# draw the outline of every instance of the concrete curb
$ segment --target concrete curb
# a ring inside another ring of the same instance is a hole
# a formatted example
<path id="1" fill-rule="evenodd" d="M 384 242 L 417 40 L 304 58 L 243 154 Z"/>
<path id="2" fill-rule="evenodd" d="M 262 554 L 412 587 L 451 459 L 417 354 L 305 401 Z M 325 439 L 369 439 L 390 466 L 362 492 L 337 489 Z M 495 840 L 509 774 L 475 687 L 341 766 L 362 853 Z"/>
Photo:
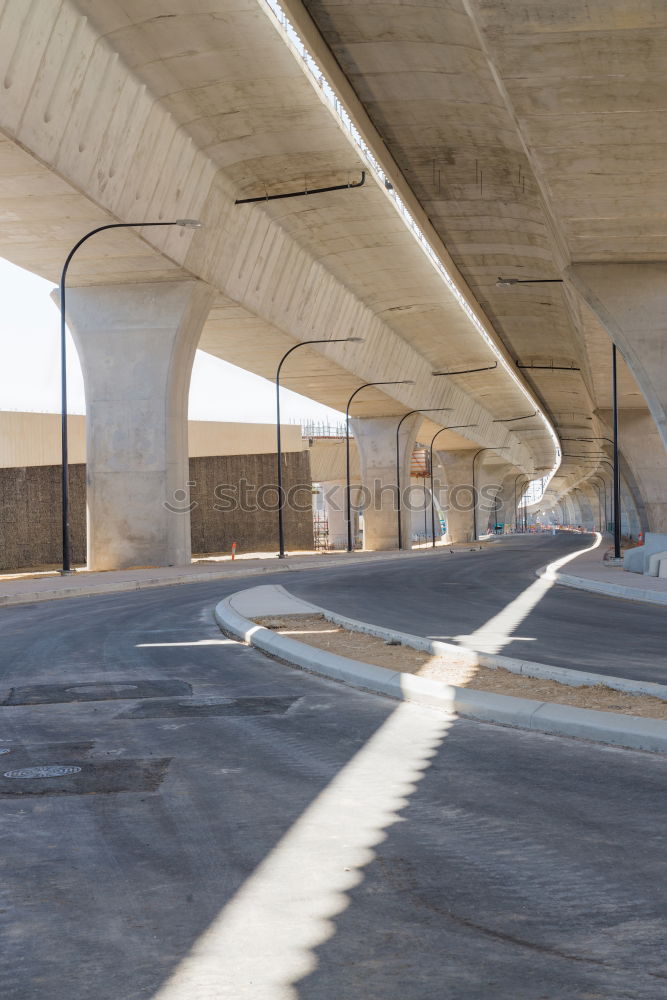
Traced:
<path id="1" fill-rule="evenodd" d="M 376 553 L 365 555 L 361 553 L 337 556 L 322 556 L 321 560 L 314 557 L 289 561 L 279 560 L 260 566 L 239 568 L 239 563 L 203 573 L 177 573 L 171 576 L 138 578 L 133 580 L 118 580 L 107 582 L 88 582 L 73 586 L 64 586 L 12 593 L 0 593 L 0 607 L 77 597 L 96 596 L 191 583 L 216 582 L 220 580 L 303 570 L 335 569 L 356 562 L 365 564 L 443 554 L 449 555 L 449 550 L 441 547 L 406 552 Z"/>
<path id="2" fill-rule="evenodd" d="M 596 539 L 594 544 L 578 552 L 552 562 L 536 570 L 536 576 L 576 589 L 618 598 L 661 605 L 667 605 L 667 591 L 644 590 L 636 587 L 608 582 L 580 576 L 572 573 L 563 573 L 560 567 L 579 557 L 598 548 L 604 540 L 604 536 L 598 532 L 594 532 Z"/>
<path id="3" fill-rule="evenodd" d="M 222 631 L 287 663 L 362 689 L 483 721 L 498 723 L 554 735 L 576 737 L 633 749 L 667 752 L 667 722 L 571 707 L 462 688 L 408 674 L 399 673 L 321 650 L 282 636 L 243 617 L 233 605 L 244 592 L 238 592 L 219 602 L 215 609 L 215 618 Z M 324 610 L 313 605 L 312 609 L 324 614 Z M 299 602 L 301 612 L 305 602 Z"/>
<path id="4" fill-rule="evenodd" d="M 315 609 L 334 623 L 354 631 L 358 631 L 385 639 L 396 639 L 406 646 L 438 655 L 444 655 L 451 661 L 494 669 L 501 668 L 513 673 L 537 679 L 552 680 L 574 687 L 603 685 L 625 693 L 649 695 L 667 700 L 667 686 L 651 682 L 618 677 L 573 669 L 471 650 L 452 644 L 357 621 L 323 608 Z"/>
<path id="5" fill-rule="evenodd" d="M 564 574 L 556 571 L 551 574 L 551 578 L 557 583 L 568 587 L 623 599 L 649 603 L 663 606 L 667 605 L 667 593 L 662 593 L 658 591 L 643 590 L 618 584 L 608 583 L 570 574 Z M 549 576 L 549 567 L 545 566 L 536 571 L 540 578 Z"/>

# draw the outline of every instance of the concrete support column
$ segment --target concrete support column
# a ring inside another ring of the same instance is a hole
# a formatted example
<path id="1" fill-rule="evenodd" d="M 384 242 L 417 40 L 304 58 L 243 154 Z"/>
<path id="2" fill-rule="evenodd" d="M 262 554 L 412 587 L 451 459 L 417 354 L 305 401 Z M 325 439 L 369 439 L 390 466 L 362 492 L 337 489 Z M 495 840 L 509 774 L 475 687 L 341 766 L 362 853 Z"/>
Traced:
<path id="1" fill-rule="evenodd" d="M 642 409 L 623 409 L 620 414 L 619 425 L 619 435 L 624 464 L 628 465 L 642 498 L 649 531 L 667 534 L 667 452 L 659 434 L 658 429 L 650 413 Z"/>
<path id="2" fill-rule="evenodd" d="M 577 504 L 579 509 L 580 519 L 578 523 L 583 527 L 590 531 L 594 530 L 597 522 L 597 504 L 594 510 L 591 499 L 582 485 L 577 487 L 575 495 Z"/>
<path id="3" fill-rule="evenodd" d="M 88 287 L 67 290 L 67 318 L 79 353 L 85 385 L 87 416 L 87 474 L 88 568 L 95 570 L 117 569 L 143 565 L 186 565 L 191 559 L 188 479 L 187 405 L 191 370 L 197 344 L 214 296 L 214 290 L 199 280 Z"/>
<path id="4" fill-rule="evenodd" d="M 579 523 L 579 513 L 574 501 L 574 497 L 570 492 L 563 497 L 561 502 L 562 504 L 565 516 L 565 524 L 575 526 Z"/>
<path id="5" fill-rule="evenodd" d="M 568 268 L 568 276 L 584 300 L 608 331 L 612 340 L 618 347 L 639 385 L 655 421 L 664 446 L 667 449 L 667 262 L 633 262 L 629 263 L 587 263 L 575 264 Z M 625 421 L 625 409 L 621 417 Z"/>
<path id="6" fill-rule="evenodd" d="M 325 514 L 328 522 L 328 537 L 329 545 L 336 549 L 345 549 L 347 544 L 346 498 L 345 480 L 341 481 L 329 481 L 321 483 Z M 353 488 L 351 492 L 353 539 L 357 535 L 359 524 L 359 516 L 356 509 L 358 501 L 358 489 Z"/>
<path id="7" fill-rule="evenodd" d="M 577 488 L 581 490 L 586 498 L 590 511 L 590 522 L 591 530 L 598 530 L 601 525 L 604 529 L 604 509 L 599 500 L 598 493 L 591 483 L 584 482 Z"/>
<path id="8" fill-rule="evenodd" d="M 474 541 L 474 499 L 472 489 L 472 462 L 475 450 L 438 451 L 438 460 L 444 471 L 446 487 L 445 498 L 440 489 L 440 502 L 445 512 L 447 527 L 446 541 L 450 543 L 469 542 Z"/>
<path id="9" fill-rule="evenodd" d="M 518 473 L 516 469 L 512 469 L 512 471 L 504 475 L 501 482 L 496 511 L 496 519 L 499 523 L 503 523 L 507 528 L 514 528 L 515 524 L 514 485 Z M 519 488 L 517 491 L 517 502 L 519 498 Z M 520 482 L 518 486 L 520 489 Z"/>
<path id="10" fill-rule="evenodd" d="M 477 469 L 476 484 L 478 491 L 477 524 L 478 534 L 492 533 L 497 522 L 505 523 L 505 511 L 511 514 L 513 506 L 513 485 L 516 471 L 510 473 L 511 466 L 507 463 L 498 464 L 497 460 L 486 463 L 478 459 L 477 465 L 482 467 Z"/>
<path id="11" fill-rule="evenodd" d="M 400 416 L 374 418 L 353 418 L 351 422 L 360 457 L 361 477 L 364 496 L 364 548 L 374 550 L 394 549 L 398 546 L 396 472 L 396 431 Z M 410 464 L 417 431 L 424 418 L 422 414 L 415 414 L 404 421 L 399 438 L 399 463 L 402 497 L 407 498 L 409 494 L 410 478 Z M 402 529 L 404 546 L 409 547 L 411 540 L 411 513 L 407 504 L 402 502 Z"/>

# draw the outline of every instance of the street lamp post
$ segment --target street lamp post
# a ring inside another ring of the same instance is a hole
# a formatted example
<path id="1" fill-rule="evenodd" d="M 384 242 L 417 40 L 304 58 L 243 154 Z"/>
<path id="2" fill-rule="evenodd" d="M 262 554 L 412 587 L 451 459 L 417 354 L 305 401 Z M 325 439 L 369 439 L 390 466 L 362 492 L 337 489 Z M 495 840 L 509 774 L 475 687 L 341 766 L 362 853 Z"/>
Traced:
<path id="1" fill-rule="evenodd" d="M 350 552 L 354 550 L 352 535 L 351 508 L 351 493 L 350 450 L 349 417 L 350 406 L 357 394 L 366 388 L 374 386 L 394 385 L 403 384 L 414 384 L 414 380 L 395 380 L 391 381 L 383 381 L 366 383 L 357 388 L 348 399 L 346 407 L 345 430 L 346 428 L 346 510 L 347 532 L 347 551 Z"/>
<path id="2" fill-rule="evenodd" d="M 401 514 L 402 510 L 401 495 L 400 462 L 400 452 L 399 439 L 400 429 L 404 421 L 409 417 L 417 413 L 424 412 L 443 412 L 452 410 L 448 407 L 443 407 L 439 408 L 425 408 L 410 410 L 401 418 L 397 426 L 396 433 L 396 473 L 397 495 L 397 511 L 398 549 L 402 550 L 403 546 L 402 529 L 402 521 Z"/>
<path id="3" fill-rule="evenodd" d="M 71 541 L 69 489 L 67 406 L 66 339 L 66 280 L 69 266 L 77 250 L 91 237 L 103 231 L 124 228 L 135 228 L 167 226 L 178 226 L 186 228 L 200 228 L 202 224 L 198 219 L 179 219 L 174 221 L 119 223 L 105 224 L 86 233 L 70 250 L 65 260 L 61 273 L 59 285 L 61 378 L 61 492 L 62 514 L 62 567 L 61 574 L 66 575 L 71 573 Z"/>
<path id="4" fill-rule="evenodd" d="M 613 417 L 613 499 L 614 521 L 614 557 L 620 560 L 621 552 L 620 544 L 621 538 L 620 509 L 620 480 L 619 457 L 618 410 L 617 365 L 617 352 L 616 345 L 612 344 L 612 395 Z"/>
<path id="5" fill-rule="evenodd" d="M 440 428 L 433 437 L 430 443 L 429 458 L 430 490 L 431 502 L 430 500 L 431 513 L 432 547 L 435 547 L 435 512 L 434 489 L 433 464 L 433 453 L 435 441 L 440 434 L 448 430 L 468 428 L 479 426 L 476 424 L 469 424 L 465 425 L 456 425 Z"/>
<path id="6" fill-rule="evenodd" d="M 280 359 L 275 375 L 276 395 L 276 435 L 277 469 L 278 507 L 279 546 L 279 558 L 285 558 L 284 514 L 283 492 L 282 455 L 280 400 L 280 375 L 283 364 L 293 352 L 302 347 L 314 344 L 349 342 L 361 342 L 363 338 L 355 337 L 348 337 L 344 338 L 322 338 L 305 341 L 292 346 Z"/>
<path id="7" fill-rule="evenodd" d="M 515 477 L 514 486 L 514 493 L 515 529 L 515 533 L 518 533 L 518 526 L 519 516 L 518 509 L 517 486 L 518 480 L 522 478 L 526 478 L 526 485 L 530 482 L 529 478 L 524 473 L 520 473 Z"/>

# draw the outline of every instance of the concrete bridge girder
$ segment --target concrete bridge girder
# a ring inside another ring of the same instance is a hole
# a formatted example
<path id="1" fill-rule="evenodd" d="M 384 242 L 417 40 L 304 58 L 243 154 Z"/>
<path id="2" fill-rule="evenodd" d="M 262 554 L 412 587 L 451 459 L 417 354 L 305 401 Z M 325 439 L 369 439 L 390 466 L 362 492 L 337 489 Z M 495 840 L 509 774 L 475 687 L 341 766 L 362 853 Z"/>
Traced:
<path id="1" fill-rule="evenodd" d="M 322 401 L 340 406 L 347 391 L 343 374 L 365 380 L 376 374 L 379 337 L 384 357 L 406 371 L 413 357 L 427 369 L 450 356 L 487 360 L 488 348 L 470 336 L 469 322 L 375 184 L 332 198 L 235 207 L 240 185 L 263 188 L 278 177 L 311 176 L 338 169 L 346 175 L 362 166 L 261 9 L 215 0 L 214 7 L 223 16 L 224 33 L 208 11 L 188 10 L 178 19 L 147 19 L 112 0 L 40 5 L 41 32 L 24 31 L 20 2 L 4 0 L 10 25 L 0 52 L 8 67 L 7 100 L 0 111 L 0 126 L 23 147 L 7 147 L 12 156 L 34 154 L 21 168 L 24 176 L 38 172 L 40 185 L 56 185 L 40 208 L 56 213 L 49 251 L 43 246 L 43 226 L 36 223 L 32 241 L 23 239 L 30 207 L 24 202 L 15 217 L 18 239 L 6 254 L 53 278 L 66 250 L 81 233 L 80 220 L 201 217 L 207 227 L 193 239 L 176 230 L 144 230 L 140 235 L 113 233 L 71 266 L 72 283 L 166 279 L 195 275 L 222 292 L 205 329 L 201 346 L 262 374 L 271 374 L 284 336 L 300 339 L 348 330 L 369 335 L 367 348 L 341 347 L 324 363 L 316 357 L 320 375 L 341 374 L 338 390 L 326 397 L 326 379 L 312 389 Z M 502 373 L 493 379 L 494 402 L 513 412 L 526 399 Z M 231 94 L 251 128 L 228 131 L 213 110 L 229 102 Z M 261 50 L 268 91 L 259 100 L 255 67 L 243 55 L 254 46 Z M 313 375 L 313 363 L 294 358 L 293 374 Z M 426 397 L 436 406 L 440 392 L 430 383 Z M 62 220 L 62 198 L 69 198 L 70 218 Z M 234 62 L 233 83 L 222 70 L 228 61 Z M 193 47 L 181 51 L 188 31 L 194 32 Z M 283 125 L 279 150 L 270 146 Z M 266 130 L 267 100 L 271 108 L 271 129 Z M 261 337 L 263 349 L 258 351 L 252 337 Z M 239 320 L 248 336 L 239 338 Z"/>

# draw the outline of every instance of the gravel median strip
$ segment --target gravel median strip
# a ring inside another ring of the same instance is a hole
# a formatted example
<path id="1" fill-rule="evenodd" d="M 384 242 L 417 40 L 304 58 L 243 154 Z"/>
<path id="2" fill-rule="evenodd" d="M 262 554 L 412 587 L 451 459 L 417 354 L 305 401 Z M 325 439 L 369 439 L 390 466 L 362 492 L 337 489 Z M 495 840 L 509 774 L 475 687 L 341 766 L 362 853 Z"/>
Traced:
<path id="1" fill-rule="evenodd" d="M 554 680 L 536 678 L 511 672 L 501 667 L 491 668 L 464 662 L 451 662 L 449 658 L 409 647 L 395 640 L 391 642 L 373 635 L 348 630 L 319 614 L 312 615 L 298 614 L 252 618 L 256 623 L 299 642 L 343 656 L 392 670 L 470 689 L 610 712 L 667 720 L 667 701 L 653 696 L 621 692 L 601 684 L 574 687 Z"/>
<path id="2" fill-rule="evenodd" d="M 667 720 L 650 716 L 591 708 L 502 693 L 449 683 L 392 665 L 384 667 L 368 661 L 366 651 L 364 661 L 309 644 L 279 630 L 296 614 L 301 632 L 306 619 L 317 619 L 326 627 L 333 623 L 348 632 L 378 638 L 402 658 L 417 651 L 431 659 L 443 656 L 449 665 L 491 669 L 492 674 L 505 666 L 521 685 L 527 676 L 542 681 L 560 680 L 562 687 L 606 686 L 618 705 L 629 694 L 638 699 L 651 694 L 651 700 L 667 701 L 667 686 L 593 674 L 503 657 L 492 657 L 449 644 L 350 619 L 297 598 L 279 585 L 266 585 L 239 591 L 219 602 L 215 609 L 215 618 L 223 632 L 253 646 L 281 662 L 366 691 L 416 703 L 460 716 L 549 734 L 585 739 L 631 749 L 667 752 Z M 257 623 L 268 618 L 274 627 Z"/>

